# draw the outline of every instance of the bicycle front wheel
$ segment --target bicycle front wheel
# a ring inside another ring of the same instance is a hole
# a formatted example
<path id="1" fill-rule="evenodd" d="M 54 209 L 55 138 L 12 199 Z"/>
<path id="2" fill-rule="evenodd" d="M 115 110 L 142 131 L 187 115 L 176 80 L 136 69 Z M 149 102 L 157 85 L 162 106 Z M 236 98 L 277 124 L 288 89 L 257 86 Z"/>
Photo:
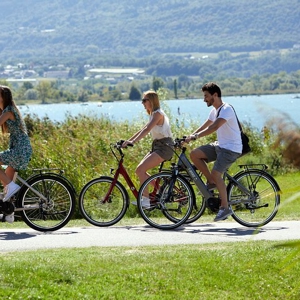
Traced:
<path id="1" fill-rule="evenodd" d="M 45 232 L 48 231 L 54 231 L 59 229 L 66 225 L 72 217 L 75 207 L 75 194 L 73 189 L 68 182 L 61 177 L 49 174 L 43 174 L 28 180 L 27 183 L 35 190 L 32 190 L 26 186 L 23 186 L 18 195 L 17 206 L 18 208 L 22 208 L 21 213 L 22 218 L 28 226 L 36 230 Z M 46 198 L 41 200 L 41 197 L 34 192 L 38 192 Z"/>
<path id="2" fill-rule="evenodd" d="M 92 180 L 85 185 L 82 190 L 79 197 L 79 205 L 80 211 L 83 217 L 90 223 L 96 226 L 102 227 L 114 225 L 122 219 L 126 212 L 129 205 L 129 197 L 127 192 L 123 185 L 118 181 L 113 185 L 113 178 L 104 176 L 99 178 Z"/>
<path id="3" fill-rule="evenodd" d="M 205 198 L 200 194 L 193 181 L 190 177 L 186 172 L 181 172 L 180 174 L 188 181 L 193 188 L 194 194 L 193 210 L 192 211 L 189 217 L 185 222 L 187 224 L 193 223 L 194 222 L 198 220 L 203 214 L 205 212 L 206 206 Z M 195 191 L 195 187 L 196 189 L 196 194 Z M 201 174 L 198 175 L 201 176 Z"/>
<path id="4" fill-rule="evenodd" d="M 138 208 L 143 219 L 150 225 L 159 229 L 173 229 L 178 227 L 186 222 L 192 212 L 194 200 L 195 198 L 193 189 L 187 180 L 183 176 L 179 175 L 175 177 L 169 172 L 162 172 L 152 176 L 145 181 L 139 190 L 138 203 Z M 145 206 L 142 199 L 143 195 L 149 193 L 150 197 L 150 206 Z"/>
<path id="5" fill-rule="evenodd" d="M 277 213 L 280 202 L 280 189 L 274 178 L 264 171 L 252 169 L 238 174 L 234 177 L 237 183 L 233 181 L 228 185 L 228 201 L 233 213 L 232 217 L 240 224 L 249 227 L 257 227 L 262 226 L 270 222 L 274 218 Z"/>

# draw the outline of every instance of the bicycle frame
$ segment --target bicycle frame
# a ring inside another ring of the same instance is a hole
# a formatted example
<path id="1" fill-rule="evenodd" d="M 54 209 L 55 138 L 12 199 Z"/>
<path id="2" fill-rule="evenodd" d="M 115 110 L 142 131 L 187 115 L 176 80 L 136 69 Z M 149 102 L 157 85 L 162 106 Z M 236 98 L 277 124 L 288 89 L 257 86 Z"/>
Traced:
<path id="1" fill-rule="evenodd" d="M 207 189 L 206 185 L 202 179 L 198 174 L 193 166 L 189 160 L 185 155 L 186 147 L 182 147 L 180 155 L 175 154 L 178 156 L 178 161 L 177 165 L 179 168 L 181 167 L 185 170 L 197 187 L 199 191 L 206 200 L 212 197 L 214 197 L 213 193 L 209 190 Z M 226 172 L 224 174 L 224 178 L 227 178 L 229 181 L 234 183 L 234 185 L 238 186 L 243 192 L 252 197 L 252 193 L 246 188 L 238 182 L 231 176 Z M 264 170 L 265 169 L 266 165 L 262 165 Z M 240 166 L 243 167 L 247 167 L 249 166 L 243 165 Z"/>
<path id="2" fill-rule="evenodd" d="M 200 192 L 205 199 L 209 199 L 209 198 L 213 197 L 213 195 L 207 188 L 205 184 L 201 178 L 195 170 L 193 166 L 188 159 L 185 154 L 186 148 L 184 147 L 183 146 L 182 151 L 178 158 L 178 167 L 184 166 L 183 167 L 186 171 L 195 184 L 198 188 Z"/>
<path id="3" fill-rule="evenodd" d="M 23 186 L 20 187 L 26 186 L 29 189 L 35 194 L 42 200 L 46 202 L 48 200 L 45 196 L 35 189 L 25 180 L 16 172 L 13 180 L 16 181 L 16 180 L 22 183 Z M 61 175 L 63 172 L 62 170 L 58 169 L 34 169 L 34 171 L 39 171 L 40 173 L 40 174 L 36 174 L 30 177 L 30 179 L 34 177 L 42 175 L 41 174 L 41 172 L 47 170 L 47 171 L 52 170 L 60 170 L 59 175 L 55 174 L 57 176 Z M 15 207 L 14 209 L 15 213 L 17 211 L 21 211 L 33 209 L 34 207 L 30 205 L 31 206 L 19 207 Z M 53 174 L 55 173 L 50 173 Z"/>
<path id="4" fill-rule="evenodd" d="M 138 198 L 138 192 L 126 169 L 123 164 L 124 160 L 124 154 L 121 147 L 123 141 L 118 142 L 120 143 L 110 145 L 111 151 L 118 162 L 118 167 L 115 173 L 114 172 L 114 168 L 110 168 L 110 174 L 113 175 L 113 180 L 111 185 L 108 191 L 103 200 L 103 203 L 107 202 L 112 191 L 115 185 L 118 180 L 120 175 L 122 175 L 126 182 L 129 188 L 136 199 Z M 119 159 L 112 147 L 114 146 L 117 149 L 120 155 Z M 160 172 L 163 166 L 164 162 L 163 161 L 160 165 L 159 172 Z"/>
<path id="5" fill-rule="evenodd" d="M 115 158 L 118 162 L 118 167 L 115 173 L 114 172 L 114 168 L 110 168 L 110 174 L 113 175 L 113 180 L 111 184 L 107 193 L 102 201 L 104 203 L 108 201 L 111 193 L 118 180 L 120 175 L 122 175 L 128 185 L 129 188 L 137 200 L 138 195 L 138 192 L 127 171 L 123 164 L 124 160 L 124 155 L 122 151 L 121 146 L 123 141 L 121 141 L 116 144 L 111 144 L 110 147 L 111 151 Z M 120 155 L 120 159 L 118 157 L 113 149 L 114 146 L 118 151 Z"/>
<path id="6" fill-rule="evenodd" d="M 18 175 L 16 177 L 18 181 L 19 181 L 24 185 L 27 187 L 34 193 L 43 200 L 46 201 L 47 201 L 47 198 L 43 195 L 33 188 L 23 179 Z"/>
<path id="7" fill-rule="evenodd" d="M 14 178 L 14 182 L 17 179 L 19 181 L 24 185 L 27 187 L 40 198 L 45 201 L 47 201 L 47 198 L 36 190 L 37 189 L 32 188 L 31 185 L 28 184 L 27 181 L 20 177 L 16 171 Z M 16 207 L 10 202 L 9 206 L 10 204 L 11 206 L 13 211 L 15 212 L 19 211 L 30 210 L 34 208 L 39 208 L 35 206 L 33 207 L 32 205 L 23 207 Z"/>
<path id="8" fill-rule="evenodd" d="M 112 167 L 110 174 L 114 176 L 113 181 L 110 187 L 108 192 L 105 197 L 103 201 L 105 202 L 110 194 L 115 185 L 118 180 L 119 176 L 122 175 L 128 185 L 129 188 L 133 194 L 136 199 L 138 196 L 138 192 L 127 171 L 123 164 L 123 157 L 119 160 L 118 165 L 118 167 L 114 175 L 114 169 Z"/>

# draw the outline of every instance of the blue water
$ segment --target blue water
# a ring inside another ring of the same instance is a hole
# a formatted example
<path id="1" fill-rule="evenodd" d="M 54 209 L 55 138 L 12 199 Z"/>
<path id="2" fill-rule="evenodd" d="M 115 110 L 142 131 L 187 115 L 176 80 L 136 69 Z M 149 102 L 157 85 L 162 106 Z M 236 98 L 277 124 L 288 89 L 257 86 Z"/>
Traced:
<path id="1" fill-rule="evenodd" d="M 39 105 L 19 106 L 20 110 L 23 115 L 30 114 L 35 114 L 40 118 L 47 117 L 53 121 L 60 122 L 64 121 L 67 115 L 76 116 L 80 115 L 94 116 L 98 117 L 105 116 L 116 121 L 126 120 L 131 121 L 143 118 L 147 121 L 147 115 L 140 101 L 130 101 L 126 102 L 93 103 L 77 104 L 57 104 Z M 223 101 L 227 102 L 233 105 L 241 122 L 249 122 L 253 127 L 262 128 L 270 119 L 279 115 L 282 116 L 285 114 L 295 122 L 300 125 L 300 119 L 299 115 L 300 109 L 300 100 L 299 95 L 287 94 L 281 95 L 248 96 L 228 97 L 222 97 Z M 188 127 L 191 120 L 201 123 L 205 121 L 211 108 L 208 108 L 202 99 L 185 99 L 183 100 L 173 100 L 163 101 L 162 107 L 167 106 L 166 110 L 170 111 L 169 115 L 171 119 L 180 121 L 183 120 Z"/>

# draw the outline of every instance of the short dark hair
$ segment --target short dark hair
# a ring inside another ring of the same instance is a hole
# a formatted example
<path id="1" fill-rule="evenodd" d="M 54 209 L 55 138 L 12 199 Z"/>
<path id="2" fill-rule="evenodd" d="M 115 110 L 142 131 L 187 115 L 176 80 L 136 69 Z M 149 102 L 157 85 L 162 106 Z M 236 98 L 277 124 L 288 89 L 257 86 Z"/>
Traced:
<path id="1" fill-rule="evenodd" d="M 221 97 L 221 90 L 219 86 L 215 83 L 214 82 L 210 82 L 205 84 L 202 86 L 202 91 L 208 91 L 212 96 L 215 93 L 217 93 L 218 97 Z"/>

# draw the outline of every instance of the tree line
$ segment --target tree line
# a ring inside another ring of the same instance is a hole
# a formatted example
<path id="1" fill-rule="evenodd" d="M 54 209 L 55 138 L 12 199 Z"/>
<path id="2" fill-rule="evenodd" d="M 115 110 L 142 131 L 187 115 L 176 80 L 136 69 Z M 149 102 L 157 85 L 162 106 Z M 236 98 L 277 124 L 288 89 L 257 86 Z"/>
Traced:
<path id="1" fill-rule="evenodd" d="M 114 85 L 110 85 L 102 79 L 77 80 L 75 85 L 73 80 L 42 80 L 36 86 L 29 82 L 24 82 L 21 86 L 9 84 L 6 80 L 0 80 L 0 84 L 12 86 L 14 98 L 18 104 L 42 103 L 40 104 L 67 102 L 110 101 L 133 100 L 140 100 L 144 91 L 151 89 L 155 90 L 164 89 L 167 99 L 198 98 L 202 85 L 209 81 L 216 81 L 222 88 L 222 92 L 224 96 L 235 95 L 250 95 L 254 94 L 258 95 L 265 94 L 299 93 L 300 81 L 300 70 L 289 74 L 285 72 L 280 72 L 276 74 L 254 75 L 249 78 L 228 77 L 222 76 L 214 78 L 211 76 L 207 75 L 202 78 L 191 78 L 185 75 L 164 78 L 155 76 L 150 76 L 144 79 L 130 81 L 122 81 Z"/>

